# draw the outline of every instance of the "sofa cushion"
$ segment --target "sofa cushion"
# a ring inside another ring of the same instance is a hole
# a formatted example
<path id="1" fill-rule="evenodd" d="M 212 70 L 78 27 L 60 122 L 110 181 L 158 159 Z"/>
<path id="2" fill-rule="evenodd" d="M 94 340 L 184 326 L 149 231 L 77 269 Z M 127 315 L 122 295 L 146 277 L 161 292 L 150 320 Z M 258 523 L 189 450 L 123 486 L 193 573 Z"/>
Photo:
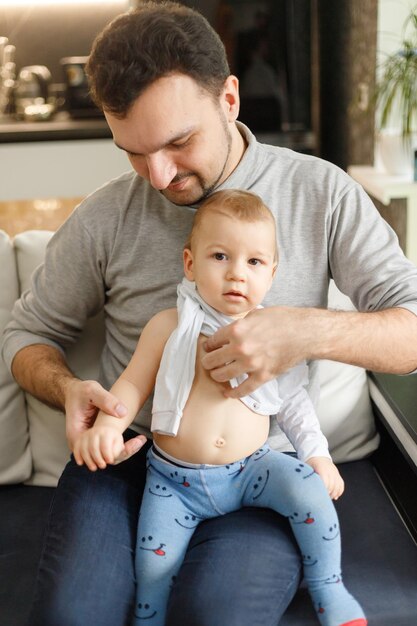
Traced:
<path id="1" fill-rule="evenodd" d="M 343 578 L 348 588 L 361 604 L 369 620 L 369 626 L 414 626 L 417 622 L 417 550 L 414 542 L 393 505 L 370 461 L 364 461 L 342 464 L 339 468 L 346 485 L 345 493 L 335 504 L 340 520 L 343 561 Z M 304 584 L 280 623 L 280 626 L 317 626 L 318 622 Z"/>
<path id="2" fill-rule="evenodd" d="M 362 459 L 370 454 L 379 446 L 379 436 L 376 430 L 370 399 L 366 371 L 362 368 L 333 361 L 323 360 L 319 362 L 320 392 L 320 400 L 318 408 L 318 413 L 322 430 L 329 442 L 330 451 L 335 462 L 343 462 Z M 331 280 L 329 288 L 329 308 L 337 310 L 355 310 L 353 305 L 349 298 L 340 292 Z"/>
<path id="3" fill-rule="evenodd" d="M 29 444 L 29 433 L 24 394 L 11 376 L 2 359 L 0 361 L 0 483 L 5 484 L 21 482 L 25 480 L 30 476 L 32 468 L 31 450 Z M 12 241 L 4 231 L 0 231 L 0 334 L 2 333 L 5 326 L 10 320 L 12 307 L 19 294 L 19 289 L 15 258 Z"/>
<path id="4" fill-rule="evenodd" d="M 26 399 L 27 416 L 30 438 L 30 447 L 32 454 L 32 465 L 30 474 L 24 479 L 27 484 L 50 486 L 55 485 L 58 473 L 62 470 L 69 453 L 65 438 L 65 421 L 62 413 L 49 408 L 29 394 L 24 394 Z M 14 239 L 14 246 L 21 294 L 30 287 L 30 278 L 33 271 L 43 260 L 46 246 L 53 233 L 49 231 L 37 231 L 33 230 L 18 234 Z"/>
<path id="5" fill-rule="evenodd" d="M 48 513 L 55 490 L 50 488 L 34 488 L 21 485 L 0 486 L 0 510 L 8 513 L 0 515 L 0 625 L 5 626 L 27 626 L 30 608 L 33 596 L 39 561 L 41 554 Z"/>
<path id="6" fill-rule="evenodd" d="M 62 412 L 48 407 L 29 394 L 26 394 L 31 447 L 33 460 L 33 473 L 29 480 L 24 481 L 29 485 L 48 486 L 55 486 L 62 471 L 69 458 L 70 453 L 65 436 L 65 417 Z M 98 366 L 101 350 L 104 340 L 104 325 L 101 314 L 89 320 L 77 343 L 67 351 L 67 360 L 72 371 L 82 379 L 97 379 L 98 373 Z"/>
<path id="7" fill-rule="evenodd" d="M 26 484 L 45 486 L 54 486 L 68 460 L 70 454 L 65 435 L 65 418 L 63 413 L 48 407 L 29 394 L 25 394 L 26 398 L 30 433 L 30 441 L 33 459 L 33 472 Z M 70 368 L 82 379 L 97 378 L 98 370 L 98 364 L 104 339 L 104 326 L 101 314 L 89 320 L 77 343 L 67 351 L 67 357 Z M 14 242 L 16 253 L 18 273 L 22 292 L 30 287 L 30 281 L 33 270 L 42 262 L 47 244 L 53 233 L 49 231 L 27 231 L 16 236 Z"/>

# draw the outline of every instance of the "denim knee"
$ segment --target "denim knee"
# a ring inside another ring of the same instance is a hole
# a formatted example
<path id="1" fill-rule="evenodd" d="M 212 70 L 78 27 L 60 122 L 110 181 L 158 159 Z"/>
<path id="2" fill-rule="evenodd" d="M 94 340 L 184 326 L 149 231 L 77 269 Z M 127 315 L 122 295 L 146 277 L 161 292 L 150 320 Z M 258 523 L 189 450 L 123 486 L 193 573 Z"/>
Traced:
<path id="1" fill-rule="evenodd" d="M 287 520 L 272 511 L 264 509 L 246 508 L 202 523 L 195 532 L 170 597 L 166 626 L 244 626 L 276 626 L 292 599 L 299 585 L 301 573 L 301 563 L 300 556 Z"/>
<path id="2" fill-rule="evenodd" d="M 83 467 L 79 468 L 72 462 L 67 465 L 55 494 L 51 509 L 37 580 L 29 626 L 127 626 L 133 613 L 135 590 L 134 558 L 138 512 L 145 478 L 145 455 L 139 453 L 135 458 L 117 466 L 93 473 Z"/>

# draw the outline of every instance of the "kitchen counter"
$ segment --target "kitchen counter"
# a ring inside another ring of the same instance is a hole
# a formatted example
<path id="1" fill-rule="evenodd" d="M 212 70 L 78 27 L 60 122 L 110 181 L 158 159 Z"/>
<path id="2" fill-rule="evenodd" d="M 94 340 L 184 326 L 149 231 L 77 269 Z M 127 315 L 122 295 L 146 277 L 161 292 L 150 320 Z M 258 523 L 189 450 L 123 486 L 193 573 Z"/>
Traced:
<path id="1" fill-rule="evenodd" d="M 69 198 L 85 196 L 108 181 L 132 169 L 125 153 L 116 147 L 110 136 L 103 136 L 103 128 L 98 128 L 100 135 L 95 139 L 92 134 L 99 124 L 99 120 L 83 120 L 79 123 L 69 124 L 52 128 L 52 135 L 40 129 L 45 126 L 41 123 L 35 125 L 34 133 L 17 129 L 19 136 L 18 141 L 12 141 L 10 134 L 5 143 L 0 143 L 1 182 L 0 187 L 0 201 L 31 200 L 35 198 Z M 46 128 L 51 127 L 53 121 L 44 123 Z"/>
<path id="2" fill-rule="evenodd" d="M 36 141 L 42 141 L 90 139 L 107 139 L 112 137 L 110 130 L 104 117 L 73 119 L 65 112 L 59 112 L 51 120 L 31 122 L 15 120 L 11 118 L 4 118 L 0 119 L 0 143 L 14 143 Z"/>
<path id="3" fill-rule="evenodd" d="M 29 230 L 57 230 L 74 209 L 81 201 L 83 197 L 75 197 L 73 198 L 55 198 L 13 201 L 5 202 L 0 201 L 0 229 L 5 231 L 9 236 L 13 237 L 17 234 Z"/>
<path id="4" fill-rule="evenodd" d="M 51 120 L 33 122 L 19 121 L 9 118 L 0 119 L 0 143 L 10 143 L 63 140 L 104 139 L 112 138 L 111 132 L 104 117 L 72 119 L 67 112 L 59 112 Z M 313 154 L 316 149 L 316 140 L 313 131 L 294 131 L 267 133 L 256 133 L 259 141 L 293 149 L 297 151 Z"/>

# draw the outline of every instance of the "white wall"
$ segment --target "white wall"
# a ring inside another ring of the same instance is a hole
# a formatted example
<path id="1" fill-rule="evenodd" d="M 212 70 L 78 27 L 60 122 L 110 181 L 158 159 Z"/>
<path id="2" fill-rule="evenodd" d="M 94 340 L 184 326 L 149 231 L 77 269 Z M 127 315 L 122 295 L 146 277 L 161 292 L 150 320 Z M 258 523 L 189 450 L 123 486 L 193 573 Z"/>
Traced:
<path id="1" fill-rule="evenodd" d="M 378 9 L 377 59 L 377 78 L 382 74 L 381 64 L 387 56 L 401 49 L 401 44 L 410 29 L 410 25 L 407 30 L 403 27 L 412 9 L 416 6 L 416 0 L 379 0 Z M 394 108 L 390 117 L 389 126 L 394 129 L 401 127 L 399 112 Z"/>
<path id="2" fill-rule="evenodd" d="M 416 0 L 379 0 L 378 9 L 378 36 L 377 40 L 378 62 L 382 61 L 384 56 L 398 50 L 404 33 L 403 25 L 412 9 L 416 4 Z"/>
<path id="3" fill-rule="evenodd" d="M 73 197 L 86 195 L 109 180 L 130 169 L 130 164 L 125 154 L 115 146 L 111 139 L 36 142 L 0 144 L 0 201 L 58 197 Z"/>

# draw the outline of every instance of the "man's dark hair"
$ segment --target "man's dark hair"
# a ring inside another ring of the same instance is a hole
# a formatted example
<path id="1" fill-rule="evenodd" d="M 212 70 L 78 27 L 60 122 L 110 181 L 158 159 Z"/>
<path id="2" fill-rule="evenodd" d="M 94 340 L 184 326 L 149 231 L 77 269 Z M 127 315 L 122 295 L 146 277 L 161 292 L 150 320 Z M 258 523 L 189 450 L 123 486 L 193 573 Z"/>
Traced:
<path id="1" fill-rule="evenodd" d="M 136 10 L 117 16 L 96 38 L 86 67 L 92 98 L 99 107 L 122 119 L 126 116 L 131 106 L 141 93 L 157 79 L 172 73 L 182 73 L 194 79 L 198 85 L 215 98 L 220 96 L 224 83 L 230 72 L 223 43 L 205 18 L 195 10 L 174 2 L 161 2 L 151 1 L 142 3 Z"/>

